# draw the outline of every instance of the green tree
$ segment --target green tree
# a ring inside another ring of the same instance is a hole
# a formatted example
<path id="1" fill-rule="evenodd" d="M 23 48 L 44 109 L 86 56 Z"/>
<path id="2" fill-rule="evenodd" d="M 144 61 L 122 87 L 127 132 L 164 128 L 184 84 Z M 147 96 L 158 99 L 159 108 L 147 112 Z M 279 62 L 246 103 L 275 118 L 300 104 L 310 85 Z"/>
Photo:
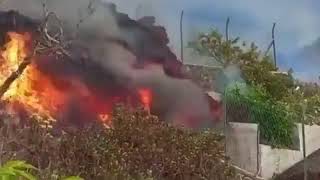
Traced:
<path id="1" fill-rule="evenodd" d="M 238 109 L 240 112 L 245 105 L 248 116 L 247 121 L 259 123 L 261 128 L 262 138 L 270 144 L 274 146 L 283 147 L 283 146 L 287 147 L 291 145 L 294 125 L 293 117 L 297 118 L 298 114 L 295 108 L 291 107 L 292 103 L 288 105 L 287 101 L 294 90 L 295 86 L 295 82 L 291 70 L 287 72 L 279 72 L 277 68 L 273 65 L 273 59 L 269 56 L 265 55 L 253 42 L 248 46 L 246 42 L 241 43 L 238 37 L 227 41 L 216 29 L 207 34 L 200 34 L 198 40 L 194 41 L 189 44 L 195 51 L 201 55 L 209 56 L 221 64 L 223 68 L 227 69 L 228 66 L 237 66 L 241 73 L 240 76 L 246 84 L 248 93 L 243 94 L 235 89 L 226 91 L 228 96 L 226 99 L 233 109 Z"/>
<path id="2" fill-rule="evenodd" d="M 228 41 L 224 39 L 222 35 L 216 30 L 212 30 L 209 34 L 200 34 L 198 40 L 190 43 L 189 46 L 193 48 L 196 52 L 202 55 L 213 57 L 213 59 L 220 63 L 225 68 L 231 65 L 235 65 L 239 67 L 242 73 L 241 77 L 244 79 L 247 84 L 252 85 L 258 85 L 264 87 L 271 96 L 277 100 L 281 99 L 287 95 L 290 89 L 294 88 L 294 80 L 291 73 L 278 73 L 276 67 L 272 64 L 273 60 L 270 56 L 265 56 L 258 48 L 254 43 L 251 43 L 249 48 L 245 42 L 240 43 L 240 38 L 232 39 Z"/>

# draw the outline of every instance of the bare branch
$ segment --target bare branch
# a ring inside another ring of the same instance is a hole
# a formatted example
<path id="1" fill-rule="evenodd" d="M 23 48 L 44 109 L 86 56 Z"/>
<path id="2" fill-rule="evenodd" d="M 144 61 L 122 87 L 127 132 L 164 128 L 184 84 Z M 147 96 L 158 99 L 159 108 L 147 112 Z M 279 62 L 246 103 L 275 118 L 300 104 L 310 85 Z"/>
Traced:
<path id="1" fill-rule="evenodd" d="M 47 14 L 44 25 L 43 29 L 45 37 L 50 41 L 55 42 L 53 43 L 59 44 L 62 38 L 63 34 L 63 32 L 62 23 L 55 13 L 51 12 Z M 59 31 L 58 33 L 54 35 L 50 35 L 48 31 L 48 24 L 50 19 L 49 19 L 50 17 L 54 18 L 59 24 Z"/>
<path id="2" fill-rule="evenodd" d="M 47 4 L 47 0 L 42 0 L 43 14 L 44 20 L 48 15 L 48 11 Z"/>
<path id="3" fill-rule="evenodd" d="M 57 17 L 55 13 L 51 12 L 48 12 L 46 6 L 46 0 L 44 0 L 43 4 L 44 14 L 46 15 L 44 19 L 44 22 L 39 26 L 40 34 L 38 38 L 35 42 L 35 47 L 34 45 L 33 51 L 29 56 L 25 58 L 19 66 L 18 69 L 9 76 L 0 87 L 0 98 L 2 98 L 5 93 L 16 79 L 20 77 L 20 76 L 28 66 L 32 63 L 32 59 L 38 54 L 40 54 L 44 52 L 53 51 L 57 53 L 63 54 L 69 57 L 71 57 L 70 53 L 67 52 L 64 48 L 65 45 L 62 42 L 63 31 L 62 24 L 58 17 Z M 51 16 L 53 18 L 58 22 L 59 33 L 52 35 L 50 34 L 48 28 L 48 24 Z"/>

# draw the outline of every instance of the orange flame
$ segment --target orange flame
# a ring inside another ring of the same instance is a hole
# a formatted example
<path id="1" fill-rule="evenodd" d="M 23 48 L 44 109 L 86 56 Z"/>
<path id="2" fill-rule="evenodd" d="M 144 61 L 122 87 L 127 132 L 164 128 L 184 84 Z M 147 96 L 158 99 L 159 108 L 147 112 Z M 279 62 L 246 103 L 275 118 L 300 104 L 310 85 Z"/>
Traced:
<path id="1" fill-rule="evenodd" d="M 39 71 L 37 69 L 34 64 L 29 65 L 17 80 L 13 82 L 7 92 L 4 95 L 2 99 L 10 103 L 14 103 L 17 102 L 25 106 L 29 109 L 44 116 L 51 117 L 50 112 L 50 108 L 53 108 L 59 100 L 64 95 L 55 90 L 52 84 L 46 76 Z M 27 33 L 23 34 L 19 34 L 14 32 L 9 32 L 8 34 L 10 41 L 6 44 L 4 49 L 1 53 L 0 76 L 0 83 L 3 83 L 9 75 L 17 70 L 19 66 L 24 60 L 27 56 L 30 51 L 28 44 L 31 40 L 31 36 Z M 39 91 L 34 91 L 41 86 L 43 88 Z M 46 95 L 47 99 L 44 100 L 43 95 Z M 55 104 L 51 104 L 53 99 Z"/>
<path id="2" fill-rule="evenodd" d="M 31 114 L 49 118 L 49 121 L 55 121 L 55 117 L 57 116 L 61 106 L 67 103 L 70 97 L 70 91 L 69 93 L 57 88 L 51 77 L 45 74 L 38 69 L 36 64 L 31 63 L 25 70 L 11 85 L 1 99 L 8 103 L 8 108 L 12 111 L 11 105 L 16 104 L 20 104 Z M 31 41 L 31 37 L 28 33 L 20 34 L 13 32 L 8 32 L 9 42 L 5 45 L 3 50 L 0 50 L 0 85 L 14 72 L 15 72 L 31 50 L 28 45 Z M 88 106 L 92 106 L 95 107 L 97 102 L 87 88 L 79 80 L 73 79 L 69 79 L 72 83 L 72 89 L 76 90 L 71 92 L 79 94 L 82 97 L 89 97 Z M 98 117 L 103 123 L 108 124 L 110 119 L 108 114 L 105 112 L 98 112 Z"/>
<path id="3" fill-rule="evenodd" d="M 31 114 L 42 118 L 45 117 L 53 121 L 60 118 L 60 113 L 61 107 L 67 106 L 74 96 L 81 101 L 79 104 L 84 110 L 94 114 L 106 126 L 111 127 L 111 119 L 110 114 L 114 103 L 118 101 L 117 97 L 111 97 L 111 99 L 102 99 L 98 97 L 99 93 L 94 93 L 95 90 L 90 89 L 79 79 L 74 76 L 66 77 L 68 82 L 68 86 L 67 90 L 59 86 L 60 81 L 58 78 L 44 72 L 43 73 L 36 63 L 31 63 L 19 77 L 18 79 L 13 82 L 8 90 L 1 99 L 9 103 L 9 106 L 17 103 L 20 109 L 20 105 Z M 20 65 L 31 51 L 29 44 L 33 38 L 27 33 L 21 34 L 13 32 L 8 33 L 9 41 L 0 52 L 0 86 L 10 75 L 10 74 L 16 71 Z M 150 113 L 153 95 L 151 89 L 145 88 L 141 88 L 137 90 L 140 101 L 146 110 Z M 126 101 L 120 98 L 119 101 Z"/>
<path id="4" fill-rule="evenodd" d="M 138 92 L 140 96 L 141 102 L 143 103 L 145 110 L 146 108 L 149 112 L 150 110 L 152 98 L 152 94 L 150 90 L 148 89 L 139 89 Z"/>

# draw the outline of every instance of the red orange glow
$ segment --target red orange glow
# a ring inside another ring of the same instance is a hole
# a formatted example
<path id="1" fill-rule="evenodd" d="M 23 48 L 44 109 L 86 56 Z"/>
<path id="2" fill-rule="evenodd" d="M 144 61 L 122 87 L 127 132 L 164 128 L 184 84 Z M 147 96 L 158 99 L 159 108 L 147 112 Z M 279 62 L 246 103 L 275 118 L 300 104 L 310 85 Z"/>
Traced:
<path id="1" fill-rule="evenodd" d="M 29 113 L 38 115 L 42 117 L 46 117 L 50 120 L 55 121 L 59 116 L 59 112 L 63 106 L 68 105 L 72 97 L 76 96 L 79 101 L 78 105 L 86 112 L 96 115 L 104 124 L 109 126 L 111 119 L 109 115 L 111 114 L 113 104 L 118 103 L 119 102 L 118 97 L 110 97 L 110 99 L 103 99 L 99 98 L 98 94 L 93 92 L 79 79 L 75 77 L 64 77 L 68 82 L 68 88 L 61 89 L 57 85 L 62 80 L 41 71 L 37 64 L 31 63 L 19 77 L 10 87 L 1 99 L 11 104 L 18 104 L 23 106 Z M 28 33 L 20 34 L 13 32 L 8 33 L 9 41 L 0 52 L 0 84 L 2 84 L 11 73 L 15 72 L 20 65 L 31 51 L 31 50 L 28 46 L 32 39 Z M 140 101 L 149 112 L 152 101 L 152 93 L 150 89 L 144 88 L 138 90 Z M 124 97 L 131 96 L 124 93 Z"/>
<path id="2" fill-rule="evenodd" d="M 138 90 L 140 97 L 141 101 L 146 109 L 149 110 L 150 110 L 151 103 L 152 99 L 152 94 L 150 90 L 148 89 L 140 89 Z"/>
<path id="3" fill-rule="evenodd" d="M 70 96 L 70 92 L 63 91 L 57 88 L 51 77 L 41 72 L 34 63 L 31 63 L 19 77 L 10 87 L 1 99 L 7 102 L 13 104 L 17 103 L 22 105 L 33 114 L 36 114 L 47 117 L 51 120 L 55 121 L 55 117 L 61 106 L 67 103 Z M 27 46 L 31 38 L 29 34 L 19 34 L 11 31 L 8 35 L 10 40 L 9 41 L 1 52 L 0 62 L 0 84 L 2 84 L 10 74 L 17 70 L 19 64 L 23 62 L 24 59 L 31 50 Z M 96 99 L 95 97 L 90 97 L 90 92 L 78 79 L 69 79 L 72 83 L 73 92 L 78 94 L 82 97 L 89 97 L 89 102 L 85 106 L 91 107 L 95 107 Z M 109 118 L 106 112 L 103 112 L 101 116 L 97 115 L 103 122 L 107 122 Z"/>

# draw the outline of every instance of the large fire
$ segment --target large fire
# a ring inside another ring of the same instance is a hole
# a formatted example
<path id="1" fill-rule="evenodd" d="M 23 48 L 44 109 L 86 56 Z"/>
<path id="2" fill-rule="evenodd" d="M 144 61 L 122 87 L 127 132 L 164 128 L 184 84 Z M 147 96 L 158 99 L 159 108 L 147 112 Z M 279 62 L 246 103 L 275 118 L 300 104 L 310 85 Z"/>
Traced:
<path id="1" fill-rule="evenodd" d="M 48 77 L 44 74 L 39 71 L 33 63 L 25 69 L 25 70 L 19 77 L 10 87 L 3 96 L 2 100 L 6 101 L 8 105 L 18 104 L 23 106 L 26 110 L 34 112 L 52 119 L 52 115 L 58 108 L 59 104 L 63 103 L 65 98 L 63 92 L 57 91 Z M 31 41 L 31 36 L 27 33 L 23 34 L 19 34 L 14 32 L 9 32 L 8 36 L 10 40 L 4 47 L 5 48 L 1 51 L 0 78 L 0 82 L 3 83 L 9 75 L 17 70 L 19 66 L 25 59 L 32 50 L 31 50 L 29 45 Z"/>
<path id="2" fill-rule="evenodd" d="M 37 114 L 46 117 L 50 120 L 54 121 L 57 117 L 62 106 L 69 102 L 70 98 L 76 94 L 78 97 L 82 97 L 85 102 L 80 104 L 87 110 L 96 114 L 97 118 L 101 120 L 104 123 L 109 124 L 110 120 L 109 115 L 112 109 L 113 102 L 105 102 L 101 101 L 99 97 L 96 97 L 79 79 L 69 79 L 72 83 L 72 87 L 65 91 L 60 88 L 57 88 L 56 83 L 48 74 L 41 72 L 35 63 L 31 63 L 19 77 L 10 87 L 2 98 L 12 109 L 12 105 L 16 105 L 21 106 L 31 114 Z M 20 63 L 22 63 L 32 50 L 29 45 L 32 40 L 31 36 L 27 33 L 23 34 L 19 34 L 14 32 L 8 32 L 9 41 L 0 52 L 1 55 L 0 60 L 0 83 L 2 84 L 10 74 L 16 71 Z M 140 96 L 140 102 L 144 105 L 146 109 L 150 110 L 151 100 L 152 96 L 150 91 L 146 89 L 142 89 L 137 91 Z"/>

